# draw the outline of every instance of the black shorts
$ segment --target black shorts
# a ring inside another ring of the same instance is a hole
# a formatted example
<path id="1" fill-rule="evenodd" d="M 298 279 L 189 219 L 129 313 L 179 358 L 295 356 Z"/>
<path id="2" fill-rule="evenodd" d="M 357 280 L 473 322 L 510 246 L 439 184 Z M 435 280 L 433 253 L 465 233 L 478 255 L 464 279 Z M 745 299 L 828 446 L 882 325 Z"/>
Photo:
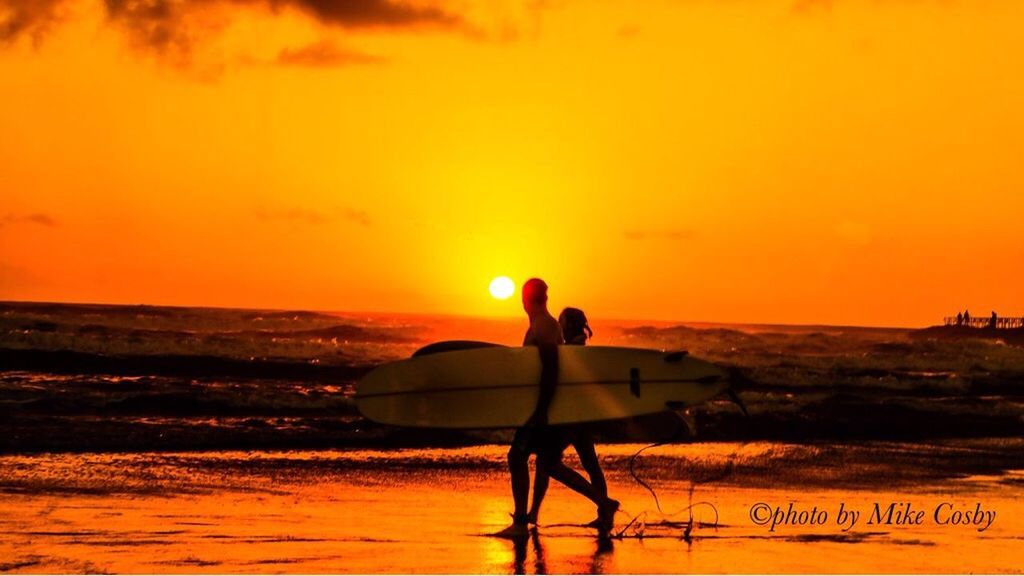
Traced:
<path id="1" fill-rule="evenodd" d="M 541 427 L 522 427 L 517 430 L 512 442 L 512 449 L 528 454 L 534 454 L 544 458 L 560 458 L 563 452 L 577 440 L 577 435 L 581 432 L 574 427 L 568 426 L 543 426 Z"/>

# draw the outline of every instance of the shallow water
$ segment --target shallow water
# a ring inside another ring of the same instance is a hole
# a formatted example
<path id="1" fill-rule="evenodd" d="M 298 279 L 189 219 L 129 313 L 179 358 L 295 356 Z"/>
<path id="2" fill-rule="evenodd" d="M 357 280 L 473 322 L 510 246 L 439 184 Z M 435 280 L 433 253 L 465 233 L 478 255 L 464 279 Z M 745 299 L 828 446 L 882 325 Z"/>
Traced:
<path id="1" fill-rule="evenodd" d="M 506 526 L 510 504 L 502 445 L 450 449 L 30 455 L 0 457 L 0 570 L 15 572 L 412 572 L 556 573 L 807 572 L 1018 572 L 1024 509 L 1018 498 L 1024 475 L 1019 441 L 991 440 L 928 445 L 891 443 L 809 445 L 768 443 L 717 443 L 654 447 L 638 458 L 638 473 L 655 488 L 665 512 L 679 511 L 692 502 L 709 502 L 692 508 L 697 523 L 686 542 L 681 525 L 662 526 L 651 496 L 628 475 L 629 458 L 641 445 L 599 446 L 613 495 L 622 501 L 615 538 L 600 539 L 582 524 L 594 517 L 591 503 L 553 482 L 536 537 L 516 541 L 486 536 Z M 875 503 L 907 503 L 926 512 L 922 526 L 867 525 L 866 517 L 845 533 L 833 520 L 839 505 L 868 513 Z M 751 508 L 758 504 L 829 512 L 829 521 L 819 525 L 763 527 L 751 521 Z M 996 512 L 995 521 L 981 533 L 976 526 L 937 526 L 931 512 L 944 501 L 963 511 L 980 506 Z M 626 524 L 638 514 L 647 521 L 643 530 Z M 686 522 L 686 511 L 667 519 Z"/>

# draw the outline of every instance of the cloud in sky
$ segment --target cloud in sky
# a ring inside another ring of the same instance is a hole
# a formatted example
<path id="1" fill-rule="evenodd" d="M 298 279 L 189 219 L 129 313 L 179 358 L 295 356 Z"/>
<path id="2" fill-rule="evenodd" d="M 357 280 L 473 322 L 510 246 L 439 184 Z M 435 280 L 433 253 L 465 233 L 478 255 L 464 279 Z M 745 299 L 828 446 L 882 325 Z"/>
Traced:
<path id="1" fill-rule="evenodd" d="M 219 9 L 255 9 L 277 14 L 289 9 L 297 10 L 324 24 L 350 28 L 394 28 L 431 27 L 456 29 L 468 26 L 462 17 L 439 6 L 416 5 L 395 0 L 101 0 L 108 21 L 139 27 L 139 32 L 158 40 L 162 37 L 175 34 L 175 29 L 186 24 L 185 20 L 195 12 Z M 5 38 L 11 38 L 23 33 L 42 30 L 62 19 L 71 0 L 0 0 L 0 34 Z"/>
<path id="2" fill-rule="evenodd" d="M 295 48 L 286 48 L 280 51 L 276 62 L 283 65 L 315 67 L 329 67 L 353 64 L 374 64 L 387 62 L 384 58 L 356 50 L 341 47 L 336 43 L 325 39 L 318 42 Z"/>
<path id="3" fill-rule="evenodd" d="M 367 212 L 350 208 L 346 208 L 341 210 L 339 215 L 346 220 L 360 224 L 364 226 L 369 226 L 372 222 Z"/>
<path id="4" fill-rule="evenodd" d="M 389 0 L 104 0 L 109 21 L 120 25 L 137 40 L 159 51 L 202 41 L 205 35 L 217 34 L 219 26 L 243 9 L 258 10 L 277 15 L 289 9 L 302 13 L 325 25 L 351 29 L 370 28 L 424 28 L 459 29 L 467 25 L 459 16 L 437 7 L 422 7 Z M 209 18 L 216 12 L 222 18 Z M 13 0 L 21 3 L 33 0 Z"/>
<path id="5" fill-rule="evenodd" d="M 46 213 L 38 213 L 20 214 L 7 213 L 3 218 L 0 218 L 0 226 L 11 224 L 32 224 L 47 227 L 57 227 L 57 221 L 51 216 Z"/>
<path id="6" fill-rule="evenodd" d="M 274 0 L 274 8 L 284 5 L 290 5 L 309 13 L 322 22 L 348 27 L 402 27 L 426 25 L 455 28 L 464 26 L 465 22 L 457 15 L 438 7 L 424 6 L 416 6 L 390 0 Z M 248 0 L 252 2 L 262 3 L 262 0 Z"/>
<path id="7" fill-rule="evenodd" d="M 62 9 L 67 2 L 66 0 L 0 0 L 0 41 L 8 41 L 24 35 L 29 36 L 38 44 L 53 25 L 61 19 Z"/>
<path id="8" fill-rule="evenodd" d="M 105 23 L 127 37 L 133 46 L 156 54 L 168 62 L 188 66 L 196 49 L 217 38 L 235 21 L 254 14 L 278 17 L 288 14 L 300 14 L 323 26 L 348 32 L 377 30 L 406 31 L 430 30 L 478 37 L 481 33 L 460 14 L 439 4 L 410 3 L 399 0 L 0 0 L 0 42 L 10 43 L 22 37 L 29 37 L 37 45 L 43 43 L 48 33 L 59 24 L 81 14 L 80 7 L 102 10 Z M 309 66 L 363 64 L 375 58 L 355 50 L 338 48 L 327 39 L 310 45 L 284 48 L 276 63 Z"/>
<path id="9" fill-rule="evenodd" d="M 257 218 L 264 221 L 278 221 L 316 225 L 320 225 L 338 221 L 346 221 L 364 226 L 369 226 L 373 223 L 367 212 L 349 207 L 324 211 L 301 208 L 273 209 L 258 208 L 255 213 Z"/>

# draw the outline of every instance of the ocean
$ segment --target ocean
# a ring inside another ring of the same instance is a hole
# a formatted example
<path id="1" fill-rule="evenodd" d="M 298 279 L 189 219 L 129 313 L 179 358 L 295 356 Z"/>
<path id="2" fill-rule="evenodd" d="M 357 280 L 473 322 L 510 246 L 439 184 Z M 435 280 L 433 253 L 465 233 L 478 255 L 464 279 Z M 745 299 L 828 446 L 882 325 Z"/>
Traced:
<path id="1" fill-rule="evenodd" d="M 0 315 L 0 452 L 249 449 L 441 446 L 471 445 L 506 440 L 507 432 L 412 431 L 376 425 L 359 417 L 352 400 L 355 380 L 381 362 L 403 358 L 427 343 L 448 339 L 482 340 L 515 345 L 522 341 L 526 320 L 269 310 L 22 303 L 2 303 Z M 1024 349 L 993 340 L 920 340 L 908 329 L 805 326 L 682 324 L 593 320 L 594 344 L 683 350 L 739 371 L 745 381 L 738 393 L 751 412 L 746 417 L 726 398 L 692 410 L 688 417 L 697 424 L 692 440 L 818 440 L 1018 437 L 1024 427 Z M 675 416 L 664 415 L 607 424 L 598 432 L 604 442 L 652 441 L 673 433 Z"/>

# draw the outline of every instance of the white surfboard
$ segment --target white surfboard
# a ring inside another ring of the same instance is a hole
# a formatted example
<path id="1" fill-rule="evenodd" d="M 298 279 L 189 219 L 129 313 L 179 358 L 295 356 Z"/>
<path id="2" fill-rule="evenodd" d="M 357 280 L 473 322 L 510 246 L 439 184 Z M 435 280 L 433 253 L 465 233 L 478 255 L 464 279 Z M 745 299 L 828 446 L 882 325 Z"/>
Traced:
<path id="1" fill-rule="evenodd" d="M 379 366 L 357 382 L 355 399 L 360 412 L 371 421 L 398 426 L 461 429 L 519 427 L 531 416 L 537 404 L 541 366 L 537 347 L 513 347 L 468 343 L 460 343 L 471 349 L 444 351 L 444 345 L 431 345 L 429 353 Z M 618 419 L 682 408 L 701 403 L 721 393 L 728 385 L 725 373 L 710 363 L 684 354 L 632 348 L 592 346 L 559 346 L 559 381 L 549 412 L 549 424 L 565 424 Z"/>

